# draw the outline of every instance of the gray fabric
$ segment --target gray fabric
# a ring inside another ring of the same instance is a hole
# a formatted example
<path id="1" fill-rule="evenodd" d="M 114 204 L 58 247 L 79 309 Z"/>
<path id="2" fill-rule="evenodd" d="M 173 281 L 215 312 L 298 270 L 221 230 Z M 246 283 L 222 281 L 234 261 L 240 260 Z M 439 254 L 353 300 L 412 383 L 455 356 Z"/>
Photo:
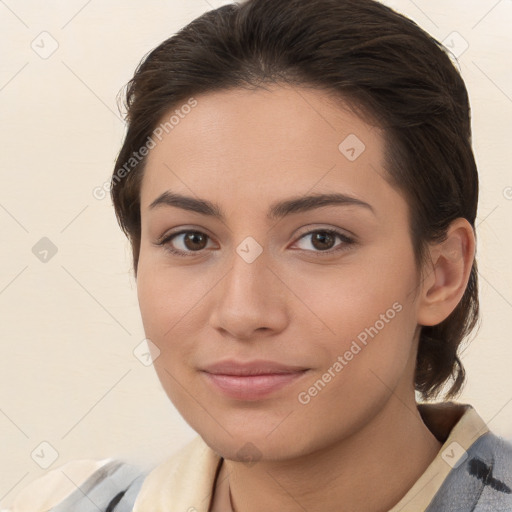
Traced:
<path id="1" fill-rule="evenodd" d="M 134 480 L 130 485 L 120 502 L 109 512 L 132 512 L 133 507 L 136 499 L 142 486 L 144 480 L 147 474 L 142 474 Z"/>
<path id="2" fill-rule="evenodd" d="M 474 442 L 467 452 L 467 457 L 462 464 L 452 469 L 425 512 L 512 512 L 512 444 L 489 432 Z"/>
<path id="3" fill-rule="evenodd" d="M 139 468 L 120 461 L 112 461 L 95 472 L 69 496 L 50 511 L 51 512 L 131 512 L 132 508 L 145 476 Z"/>

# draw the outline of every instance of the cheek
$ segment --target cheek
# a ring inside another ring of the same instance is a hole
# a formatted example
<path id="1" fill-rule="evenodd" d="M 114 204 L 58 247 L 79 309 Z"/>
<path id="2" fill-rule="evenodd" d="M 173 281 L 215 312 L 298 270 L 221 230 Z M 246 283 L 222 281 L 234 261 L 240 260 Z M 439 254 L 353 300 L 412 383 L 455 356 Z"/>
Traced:
<path id="1" fill-rule="evenodd" d="M 194 317 L 193 306 L 197 301 L 188 300 L 189 294 L 183 292 L 183 286 L 187 284 L 183 278 L 182 273 L 174 272 L 149 264 L 145 261 L 141 261 L 139 265 L 137 284 L 137 294 L 145 335 L 157 347 L 158 355 L 153 362 L 154 369 L 169 399 L 180 410 L 185 410 L 189 407 L 190 395 L 184 391 L 184 385 L 189 393 L 194 391 L 191 387 L 188 362 L 193 359 L 193 344 L 190 340 L 194 339 L 190 330 L 198 322 Z"/>
<path id="2" fill-rule="evenodd" d="M 293 292 L 307 307 L 308 311 L 302 306 L 294 306 L 296 321 L 310 324 L 308 329 L 319 327 L 324 335 L 328 336 L 329 340 L 346 340 L 354 338 L 377 323 L 377 330 L 390 332 L 411 314 L 403 312 L 412 299 L 411 292 L 416 285 L 415 270 L 411 255 L 407 254 L 400 260 L 395 252 L 390 249 L 386 253 L 358 255 L 344 264 L 337 267 L 323 268 L 312 271 L 287 275 L 287 281 L 293 283 Z M 342 349 L 340 344 L 336 349 Z"/>
<path id="3" fill-rule="evenodd" d="M 327 437 L 331 435 L 336 436 L 340 429 L 360 429 L 377 409 L 394 393 L 401 394 L 400 388 L 405 381 L 404 377 L 412 383 L 412 376 L 406 377 L 411 366 L 414 331 L 414 311 L 411 307 L 396 301 L 392 303 L 384 300 L 362 310 L 358 310 L 358 304 L 347 302 L 339 307 L 344 309 L 341 315 L 338 309 L 338 321 L 334 323 L 337 334 L 337 338 L 318 339 L 315 353 L 323 353 L 323 365 L 317 368 L 315 372 L 299 391 L 297 409 L 309 418 L 322 418 L 322 429 Z M 343 321 L 352 314 L 354 319 Z"/>
<path id="4" fill-rule="evenodd" d="M 137 284 L 137 293 L 145 334 L 158 348 L 159 354 L 153 364 L 158 377 L 167 395 L 177 408 L 186 410 L 190 405 L 190 393 L 195 397 L 199 392 L 194 374 L 197 362 L 198 340 L 204 339 L 203 331 L 207 322 L 205 303 L 208 299 L 208 292 L 212 286 L 206 277 L 198 276 L 198 270 L 194 266 L 175 268 L 170 268 L 141 259 Z M 215 284 L 218 278 L 213 280 Z"/>
<path id="5" fill-rule="evenodd" d="M 380 252 L 380 258 L 359 259 L 355 263 L 321 275 L 309 276 L 300 280 L 300 288 L 293 288 L 298 296 L 307 297 L 307 303 L 315 314 L 309 314 L 301 317 L 297 314 L 297 320 L 303 324 L 301 330 L 309 333 L 314 352 L 322 355 L 323 366 L 318 373 L 329 371 L 336 376 L 333 388 L 342 387 L 347 383 L 369 393 L 373 386 L 385 386 L 379 379 L 392 386 L 404 371 L 410 357 L 416 324 L 415 311 L 411 293 L 416 283 L 415 269 L 412 257 L 404 248 L 402 260 L 390 249 L 387 254 Z M 337 396 L 345 396 L 344 388 Z"/>
<path id="6" fill-rule="evenodd" d="M 177 269 L 166 268 L 142 259 L 139 265 L 137 283 L 137 293 L 140 311 L 146 333 L 149 337 L 150 333 L 155 339 L 155 343 L 162 345 L 161 349 L 166 345 L 165 341 L 170 340 L 180 331 L 187 330 L 198 323 L 196 317 L 200 300 L 205 294 L 205 280 L 196 277 L 192 267 Z M 195 323 L 192 322 L 191 318 L 195 318 Z"/>

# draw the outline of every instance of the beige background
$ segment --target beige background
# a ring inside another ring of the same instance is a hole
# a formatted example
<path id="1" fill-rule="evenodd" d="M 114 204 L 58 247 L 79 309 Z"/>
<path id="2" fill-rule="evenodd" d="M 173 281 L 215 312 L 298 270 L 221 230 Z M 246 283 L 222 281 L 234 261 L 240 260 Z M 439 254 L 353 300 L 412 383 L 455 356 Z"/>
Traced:
<path id="1" fill-rule="evenodd" d="M 91 191 L 108 180 L 125 130 L 116 105 L 116 94 L 129 79 L 141 57 L 196 16 L 223 3 L 210 0 L 108 0 L 48 0 L 0 0 L 0 131 L 1 149 L 0 230 L 0 296 L 2 356 L 0 360 L 0 433 L 1 437 L 0 502 L 7 504 L 18 489 L 45 472 L 39 465 L 52 469 L 72 459 L 122 456 L 141 464 L 153 464 L 175 451 L 195 435 L 166 398 L 150 366 L 145 366 L 132 353 L 144 338 L 130 265 L 129 246 L 117 225 L 109 197 L 95 200 Z M 511 258 L 512 198 L 511 147 L 512 119 L 512 70 L 510 66 L 512 3 L 508 0 L 391 0 L 384 2 L 411 17 L 437 39 L 452 42 L 470 93 L 473 111 L 474 146 L 481 178 L 478 236 L 482 314 L 482 325 L 475 339 L 462 355 L 469 379 L 459 401 L 473 404 L 494 432 L 512 439 L 512 283 Z M 43 263 L 31 249 L 46 236 L 58 251 Z"/>

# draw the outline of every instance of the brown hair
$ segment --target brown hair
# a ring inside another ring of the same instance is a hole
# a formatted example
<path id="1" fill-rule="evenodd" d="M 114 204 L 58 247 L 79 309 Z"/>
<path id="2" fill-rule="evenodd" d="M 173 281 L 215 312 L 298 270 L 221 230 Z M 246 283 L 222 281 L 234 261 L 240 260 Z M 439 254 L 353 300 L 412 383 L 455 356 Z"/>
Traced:
<path id="1" fill-rule="evenodd" d="M 418 269 L 423 269 L 428 255 L 428 243 L 444 241 L 449 224 L 458 217 L 466 218 L 474 229 L 478 198 L 478 176 L 471 143 L 470 108 L 465 84 L 442 45 L 406 17 L 373 0 L 248 0 L 240 3 L 227 5 L 205 13 L 158 46 L 143 59 L 126 89 L 128 131 L 116 162 L 111 184 L 111 195 L 119 224 L 132 244 L 134 271 L 136 277 L 140 244 L 140 191 L 145 159 L 139 154 L 165 115 L 173 108 L 202 93 L 239 87 L 262 87 L 271 83 L 305 86 L 329 91 L 348 103 L 360 115 L 372 119 L 383 129 L 386 143 L 386 179 L 403 193 L 409 205 L 410 232 Z M 450 398 L 459 394 L 465 379 L 465 372 L 457 353 L 460 344 L 476 325 L 479 314 L 476 259 L 464 295 L 452 313 L 437 326 L 421 326 L 414 386 L 424 399 L 436 398 L 450 377 L 454 381 L 446 396 Z"/>

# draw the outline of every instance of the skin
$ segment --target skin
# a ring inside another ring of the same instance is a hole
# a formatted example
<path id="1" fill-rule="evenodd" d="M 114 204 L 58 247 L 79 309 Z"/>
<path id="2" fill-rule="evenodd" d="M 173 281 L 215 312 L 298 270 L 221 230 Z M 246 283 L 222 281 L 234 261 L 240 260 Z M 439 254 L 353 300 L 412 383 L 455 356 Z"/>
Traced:
<path id="1" fill-rule="evenodd" d="M 187 422 L 224 461 L 218 482 L 229 486 L 235 510 L 247 512 L 266 510 L 324 512 L 344 510 L 387 511 L 398 502 L 431 463 L 442 446 L 424 424 L 416 407 L 413 378 L 420 325 L 437 325 L 454 310 L 466 288 L 476 245 L 470 223 L 460 218 L 451 225 L 446 243 L 430 247 L 431 265 L 421 278 L 417 272 L 408 227 L 408 206 L 402 195 L 385 180 L 382 133 L 352 113 L 343 103 L 322 91 L 274 85 L 266 90 L 233 89 L 197 96 L 198 105 L 152 149 L 148 157 L 141 192 L 141 246 L 137 277 L 138 296 L 145 334 L 161 352 L 153 363 L 165 392 Z M 250 401 L 231 399 L 210 385 L 200 368 L 229 357 L 240 360 L 267 359 L 310 369 L 302 377 L 263 399 Z M 374 210 L 354 205 L 332 205 L 270 221 L 265 216 L 272 203 L 292 197 L 334 192 L 344 193 L 370 204 Z M 298 394 L 308 390 L 348 349 L 360 333 L 372 325 L 397 302 L 402 308 L 307 404 L 299 403 Z M 168 190 L 217 203 L 227 217 L 223 221 L 173 206 L 148 207 L 159 195 Z M 182 227 L 208 235 L 194 244 L 179 235 L 167 244 L 190 254 L 176 257 L 155 242 Z M 311 231 L 333 228 L 357 241 L 349 246 L 336 237 L 323 251 Z M 351 133 L 365 143 L 365 150 L 352 162 L 337 147 Z M 235 250 L 247 236 L 252 236 L 264 251 L 250 264 Z M 230 510 L 226 492 L 216 493 L 210 510 Z M 252 442 L 254 463 L 248 465 L 238 451 Z"/>

